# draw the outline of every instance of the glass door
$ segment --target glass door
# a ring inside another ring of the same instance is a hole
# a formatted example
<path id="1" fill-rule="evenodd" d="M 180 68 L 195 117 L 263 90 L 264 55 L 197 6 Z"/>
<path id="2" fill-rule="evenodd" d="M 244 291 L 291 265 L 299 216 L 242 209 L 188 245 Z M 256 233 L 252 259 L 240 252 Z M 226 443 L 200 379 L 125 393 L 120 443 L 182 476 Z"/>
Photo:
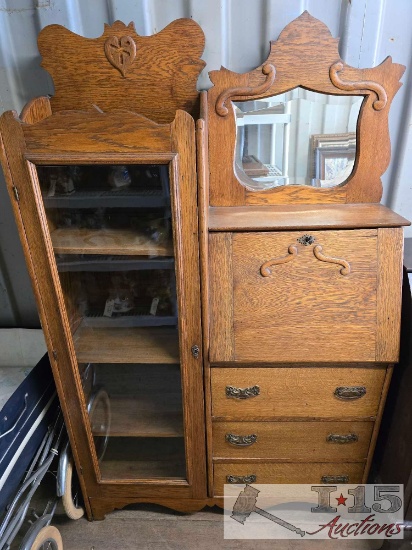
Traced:
<path id="1" fill-rule="evenodd" d="M 118 165 L 99 165 L 38 166 L 37 169 L 53 247 L 68 316 L 102 480 L 187 479 L 182 398 L 182 382 L 179 347 L 178 310 L 173 234 L 174 230 L 167 165 Z"/>

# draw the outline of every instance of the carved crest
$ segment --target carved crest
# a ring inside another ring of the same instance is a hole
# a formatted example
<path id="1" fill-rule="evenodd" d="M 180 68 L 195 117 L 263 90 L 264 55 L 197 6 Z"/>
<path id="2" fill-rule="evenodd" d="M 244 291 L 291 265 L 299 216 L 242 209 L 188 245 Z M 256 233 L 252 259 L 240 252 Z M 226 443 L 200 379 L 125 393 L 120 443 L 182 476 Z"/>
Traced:
<path id="1" fill-rule="evenodd" d="M 184 110 L 197 117 L 199 102 L 199 94 L 196 86 L 198 77 L 206 62 L 200 59 L 204 48 L 204 35 L 200 26 L 191 19 L 177 19 L 159 32 L 150 36 L 139 36 L 132 22 L 127 25 L 120 21 L 105 25 L 103 34 L 96 38 L 88 38 L 78 35 L 59 25 L 49 25 L 40 32 L 38 42 L 43 67 L 49 72 L 53 80 L 55 93 L 50 101 L 53 112 L 65 110 L 89 110 L 94 105 L 104 112 L 120 109 L 134 111 L 159 123 L 171 123 L 175 117 L 176 110 Z"/>
<path id="2" fill-rule="evenodd" d="M 109 37 L 106 41 L 104 46 L 105 54 L 108 60 L 115 68 L 119 70 L 123 77 L 125 77 L 127 70 L 132 64 L 136 56 L 136 45 L 134 41 L 130 36 L 125 35 L 119 38 L 116 36 Z"/>

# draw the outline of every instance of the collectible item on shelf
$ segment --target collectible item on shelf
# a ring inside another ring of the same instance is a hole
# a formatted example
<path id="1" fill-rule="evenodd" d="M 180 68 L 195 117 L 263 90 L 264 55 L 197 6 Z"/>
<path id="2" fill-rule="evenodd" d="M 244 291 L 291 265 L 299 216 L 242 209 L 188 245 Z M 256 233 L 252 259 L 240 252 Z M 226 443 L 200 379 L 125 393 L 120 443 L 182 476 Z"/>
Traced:
<path id="1" fill-rule="evenodd" d="M 62 167 L 55 167 L 54 171 L 50 175 L 50 185 L 48 193 L 49 196 L 53 196 L 57 194 L 66 195 L 73 193 L 75 189 L 72 177 L 71 176 L 70 171 Z"/>
<path id="2" fill-rule="evenodd" d="M 129 187 L 132 183 L 128 168 L 123 165 L 118 166 L 112 166 L 109 173 L 108 180 L 109 184 L 114 190 L 123 189 Z"/>

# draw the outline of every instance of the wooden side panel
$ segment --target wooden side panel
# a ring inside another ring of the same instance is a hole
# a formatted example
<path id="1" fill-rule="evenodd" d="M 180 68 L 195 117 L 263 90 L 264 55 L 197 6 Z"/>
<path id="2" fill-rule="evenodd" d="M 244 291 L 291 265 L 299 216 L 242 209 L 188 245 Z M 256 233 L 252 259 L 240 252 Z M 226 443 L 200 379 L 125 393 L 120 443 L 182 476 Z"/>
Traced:
<path id="1" fill-rule="evenodd" d="M 270 420 L 278 418 L 333 418 L 340 419 L 376 417 L 386 371 L 385 367 L 376 366 L 355 368 L 350 366 L 339 367 L 331 365 L 327 367 L 315 367 L 229 368 L 212 368 L 212 377 L 213 417 L 229 420 Z M 364 387 L 367 393 L 358 399 L 343 400 L 336 397 L 334 393 L 337 387 Z M 259 386 L 259 395 L 244 399 L 226 397 L 226 386 L 244 389 L 255 386 Z"/>
<path id="2" fill-rule="evenodd" d="M 376 351 L 376 361 L 397 362 L 399 358 L 400 326 L 401 305 L 402 293 L 403 232 L 402 228 L 378 229 L 378 282 L 377 305 L 377 328 Z"/>
<path id="3" fill-rule="evenodd" d="M 213 422 L 213 450 L 214 462 L 229 461 L 235 458 L 239 460 L 249 459 L 300 460 L 311 462 L 322 460 L 329 461 L 349 462 L 366 460 L 374 422 L 304 422 L 293 421 L 289 422 Z M 237 446 L 227 441 L 227 434 L 245 436 L 256 435 L 256 442 L 248 446 Z M 344 443 L 329 441 L 330 436 L 352 437 L 356 436 L 357 440 Z"/>
<path id="4" fill-rule="evenodd" d="M 245 476 L 256 475 L 256 484 L 264 484 L 268 483 L 275 484 L 283 483 L 294 484 L 306 483 L 317 484 L 321 483 L 322 476 L 340 476 L 344 475 L 349 477 L 348 483 L 361 483 L 364 467 L 364 463 L 324 463 L 264 463 L 254 464 L 246 463 L 214 464 L 214 496 L 223 496 L 227 476 Z"/>
<path id="5" fill-rule="evenodd" d="M 232 235 L 228 233 L 222 233 L 220 234 L 210 234 L 209 239 L 210 313 L 211 318 L 210 325 L 210 352 L 209 359 L 211 362 L 218 361 L 231 361 L 235 360 L 234 339 L 233 285 L 232 246 Z"/>
<path id="6" fill-rule="evenodd" d="M 365 468 L 364 475 L 362 482 L 367 483 L 369 473 L 371 466 L 374 453 L 381 423 L 385 405 L 391 380 L 393 372 L 393 365 L 389 365 L 387 369 L 382 391 L 378 410 L 374 427 L 372 434 L 367 460 Z"/>

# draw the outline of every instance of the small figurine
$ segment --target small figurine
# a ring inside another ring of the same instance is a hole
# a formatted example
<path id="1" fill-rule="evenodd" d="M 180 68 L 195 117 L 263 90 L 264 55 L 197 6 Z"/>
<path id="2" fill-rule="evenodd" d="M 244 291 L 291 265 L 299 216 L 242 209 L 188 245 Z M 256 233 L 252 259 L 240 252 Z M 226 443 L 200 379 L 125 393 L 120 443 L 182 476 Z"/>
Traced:
<path id="1" fill-rule="evenodd" d="M 131 185 L 131 177 L 127 166 L 123 165 L 119 165 L 117 166 L 112 166 L 109 175 L 108 180 L 109 184 L 114 190 L 123 189 Z"/>
<path id="2" fill-rule="evenodd" d="M 75 187 L 71 176 L 68 170 L 64 167 L 56 167 L 55 171 L 52 172 L 50 176 L 50 188 L 47 196 L 54 196 L 55 194 L 66 195 L 73 193 L 75 191 Z"/>

